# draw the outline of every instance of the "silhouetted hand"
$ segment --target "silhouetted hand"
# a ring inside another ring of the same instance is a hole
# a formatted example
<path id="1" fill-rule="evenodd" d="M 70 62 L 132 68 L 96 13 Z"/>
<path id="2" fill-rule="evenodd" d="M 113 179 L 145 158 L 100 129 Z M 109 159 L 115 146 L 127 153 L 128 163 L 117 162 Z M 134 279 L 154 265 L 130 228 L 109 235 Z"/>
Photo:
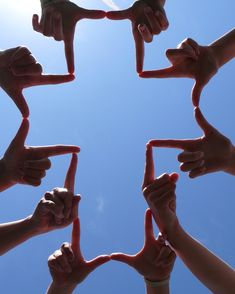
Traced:
<path id="1" fill-rule="evenodd" d="M 189 177 L 193 178 L 204 175 L 210 173 L 219 171 L 223 171 L 235 175 L 235 151 L 234 147 L 229 139 L 216 130 L 214 127 L 209 124 L 202 114 L 199 108 L 195 108 L 195 117 L 198 124 L 204 133 L 202 137 L 194 139 L 176 140 L 151 140 L 150 144 L 155 147 L 160 147 L 179 148 L 184 150 L 180 155 L 179 153 L 178 160 L 182 163 L 180 166 L 181 170 L 189 173 Z"/>
<path id="2" fill-rule="evenodd" d="M 164 174 L 157 178 L 155 178 L 154 165 L 152 150 L 151 144 L 147 144 L 146 149 L 146 163 L 145 167 L 144 178 L 142 186 L 142 190 L 146 201 L 151 209 L 154 219 L 160 231 L 165 239 L 167 239 L 167 234 L 173 230 L 178 224 L 178 220 L 176 214 L 176 194 L 175 196 L 176 183 L 178 179 L 178 174 L 174 173 L 170 174 Z"/>
<path id="3" fill-rule="evenodd" d="M 40 233 L 44 233 L 56 229 L 62 228 L 67 226 L 73 222 L 77 218 L 78 214 L 78 204 L 80 200 L 80 195 L 74 195 L 74 186 L 77 164 L 77 155 L 73 153 L 72 157 L 65 181 L 64 188 L 55 188 L 50 192 L 46 192 L 44 196 L 39 203 L 36 208 L 31 218 L 31 222 L 33 222 L 35 226 Z"/>
<path id="4" fill-rule="evenodd" d="M 159 235 L 157 239 L 155 239 L 153 228 L 152 219 L 152 214 L 150 209 L 147 209 L 145 216 L 145 242 L 143 247 L 137 254 L 133 255 L 129 255 L 121 253 L 115 253 L 111 254 L 111 259 L 123 262 L 134 268 L 138 273 L 150 281 L 159 281 L 167 279 L 170 275 L 173 268 L 176 257 L 175 253 L 171 250 L 169 246 L 166 246 L 163 238 Z"/>
<path id="5" fill-rule="evenodd" d="M 29 122 L 27 119 L 23 119 L 22 123 L 15 137 L 6 151 L 3 157 L 0 161 L 0 192 L 16 184 L 26 184 L 34 186 L 38 186 L 41 184 L 41 180 L 46 174 L 45 170 L 50 169 L 51 163 L 48 157 L 60 155 L 70 153 L 76 153 L 80 151 L 80 148 L 77 146 L 56 145 L 52 146 L 25 146 L 25 142 L 29 129 Z"/>
<path id="6" fill-rule="evenodd" d="M 51 274 L 53 281 L 47 293 L 58 293 L 57 289 L 63 289 L 63 287 L 68 287 L 70 290 L 70 287 L 75 288 L 77 284 L 81 283 L 88 275 L 98 267 L 110 260 L 110 256 L 105 255 L 99 256 L 89 261 L 86 261 L 83 256 L 80 247 L 80 222 L 78 218 L 73 222 L 72 240 L 72 244 L 64 243 L 59 250 L 57 250 L 50 256 L 48 260 L 48 264 Z"/>
<path id="7" fill-rule="evenodd" d="M 198 106 L 202 90 L 212 77 L 217 73 L 219 66 L 218 66 L 214 52 L 209 46 L 202 46 L 198 45 L 195 41 L 189 38 L 184 41 L 178 45 L 177 49 L 169 49 L 166 51 L 166 55 L 170 62 L 171 62 L 172 66 L 163 69 L 150 71 L 144 71 L 140 73 L 140 77 L 147 78 L 169 78 L 188 77 L 194 79 L 195 83 L 192 90 L 192 99 L 194 106 Z"/>
<path id="8" fill-rule="evenodd" d="M 74 50 L 73 45 L 75 29 L 77 22 L 85 18 L 90 19 L 100 19 L 105 17 L 105 12 L 100 10 L 90 10 L 82 8 L 70 1 L 58 1 L 58 4 L 54 1 L 42 8 L 42 13 L 41 18 L 39 23 L 39 16 L 35 14 L 32 20 L 34 30 L 41 33 L 46 36 L 51 37 L 58 41 L 64 41 L 66 59 L 69 73 L 74 74 Z"/>
<path id="9" fill-rule="evenodd" d="M 132 24 L 132 31 L 135 43 L 136 53 L 136 69 L 139 74 L 143 70 L 144 55 L 144 42 L 148 43 L 152 41 L 154 35 L 159 34 L 163 31 L 167 29 L 169 25 L 163 5 L 162 0 L 141 0 L 136 2 L 129 8 L 124 10 L 118 11 L 111 11 L 107 12 L 107 18 L 115 20 L 120 20 L 129 19 Z"/>
<path id="10" fill-rule="evenodd" d="M 34 58 L 29 50 L 25 47 L 16 47 L 0 52 L 0 86 L 12 99 L 22 114 L 23 117 L 27 118 L 29 115 L 29 109 L 23 94 L 22 93 L 23 89 L 28 87 L 42 85 L 56 84 L 68 82 L 74 79 L 74 75 L 46 75 L 42 74 L 42 68 L 40 64 Z"/>

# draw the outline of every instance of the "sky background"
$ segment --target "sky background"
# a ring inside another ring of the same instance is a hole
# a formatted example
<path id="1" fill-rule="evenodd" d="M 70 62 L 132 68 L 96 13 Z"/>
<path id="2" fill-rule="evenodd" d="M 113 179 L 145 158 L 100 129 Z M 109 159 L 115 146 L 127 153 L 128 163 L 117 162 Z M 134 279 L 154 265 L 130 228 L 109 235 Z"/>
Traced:
<path id="1" fill-rule="evenodd" d="M 95 21 L 85 20 L 78 23 L 75 36 L 76 80 L 65 85 L 33 87 L 24 91 L 30 110 L 30 130 L 26 145 L 75 144 L 81 147 L 77 174 L 76 191 L 83 196 L 80 205 L 81 229 L 81 246 L 86 259 L 91 259 L 100 254 L 120 251 L 134 255 L 142 247 L 144 234 L 143 228 L 144 213 L 147 207 L 141 192 L 141 185 L 145 158 L 145 143 L 152 138 L 195 138 L 202 134 L 194 119 L 191 98 L 192 79 L 140 79 L 135 72 L 135 61 L 134 46 L 129 21 L 112 21 L 104 19 Z M 180 172 L 177 160 L 178 150 L 158 149 L 155 153 L 156 175 L 175 171 L 180 173 L 180 179 L 177 186 L 177 203 L 178 215 L 184 228 L 211 250 L 230 264 L 235 265 L 234 234 L 235 178 L 225 173 L 217 173 L 192 180 L 184 173 Z M 235 1 L 200 0 L 196 1 L 181 0 L 167 2 L 165 7 L 170 24 L 170 28 L 146 46 L 145 69 L 156 69 L 169 65 L 164 53 L 167 48 L 173 48 L 184 39 L 188 37 L 193 38 L 203 45 L 207 45 L 234 27 Z M 65 241 L 70 241 L 72 226 L 33 238 L 1 257 L 0 266 L 0 292 L 8 294 L 44 294 L 51 280 L 47 265 L 47 258 Z M 5 49 L 22 45 L 27 46 L 42 65 L 45 73 L 67 73 L 64 54 L 63 45 L 33 31 L 31 24 L 32 13 L 40 13 L 39 0 L 0 0 L 0 22 L 1 48 Z M 235 65 L 233 60 L 221 69 L 205 89 L 201 98 L 201 110 L 209 122 L 234 142 L 235 138 L 234 127 L 234 75 Z M 52 158 L 52 166 L 40 187 L 36 188 L 19 185 L 1 193 L 0 222 L 2 223 L 24 218 L 33 212 L 38 202 L 47 190 L 62 186 L 70 159 L 69 155 Z M 113 261 L 99 268 L 80 285 L 74 293 L 85 294 L 96 293 L 109 294 L 132 293 L 139 294 L 144 293 L 144 281 L 135 271 L 124 264 Z M 1 89 L 0 110 L 1 141 L 0 152 L 2 156 L 21 124 L 21 114 L 10 98 Z M 210 292 L 194 278 L 178 258 L 171 276 L 171 293 L 205 294 Z M 82 7 L 109 10 L 108 6 L 100 0 L 74 1 Z M 131 5 L 131 1 L 115 0 L 114 7 L 126 8 Z"/>

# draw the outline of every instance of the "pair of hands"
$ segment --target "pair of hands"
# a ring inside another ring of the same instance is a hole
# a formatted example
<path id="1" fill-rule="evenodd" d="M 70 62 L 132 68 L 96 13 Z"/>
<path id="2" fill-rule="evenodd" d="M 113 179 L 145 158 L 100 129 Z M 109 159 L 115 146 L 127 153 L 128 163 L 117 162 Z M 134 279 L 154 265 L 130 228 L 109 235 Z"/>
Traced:
<path id="1" fill-rule="evenodd" d="M 164 8 L 165 0 L 141 0 L 137 1 L 128 9 L 120 11 L 112 11 L 106 12 L 99 10 L 92 10 L 84 9 L 69 1 L 65 0 L 51 3 L 42 8 L 42 14 L 39 22 L 39 16 L 35 14 L 32 20 L 34 30 L 46 36 L 51 36 L 58 41 L 64 40 L 65 54 L 69 73 L 74 73 L 74 51 L 73 44 L 75 29 L 77 22 L 85 18 L 90 19 L 100 19 L 106 17 L 113 20 L 120 20 L 129 19 L 132 24 L 132 31 L 135 42 L 136 52 L 136 64 L 137 72 L 141 72 L 143 68 L 144 52 L 144 42 L 151 42 L 155 34 L 158 34 L 162 31 L 167 29 L 169 24 L 166 15 Z"/>
<path id="2" fill-rule="evenodd" d="M 24 96 L 22 92 L 25 88 L 33 86 L 54 84 L 58 84 L 68 82 L 74 79 L 74 75 L 46 75 L 42 74 L 42 66 L 36 61 L 34 57 L 29 50 L 25 47 L 16 47 L 0 52 L 0 87 L 9 95 L 16 105 L 20 111 L 23 117 L 26 118 L 29 116 L 29 109 L 26 101 Z"/>
<path id="3" fill-rule="evenodd" d="M 20 127 L 16 135 L 9 146 L 0 162 L 0 192 L 16 184 L 25 184 L 35 186 L 40 186 L 42 178 L 46 176 L 46 170 L 50 169 L 51 163 L 48 157 L 55 156 L 70 153 L 76 153 L 80 151 L 80 148 L 77 146 L 61 145 L 47 146 L 25 146 L 25 142 L 29 129 L 29 123 L 28 119 L 23 119 Z"/>
<path id="4" fill-rule="evenodd" d="M 180 169 L 185 172 L 188 172 L 190 178 L 195 178 L 212 172 L 223 171 L 235 175 L 235 149 L 233 145 L 229 139 L 222 134 L 211 125 L 210 125 L 201 112 L 200 108 L 195 108 L 195 118 L 197 123 L 204 133 L 202 137 L 194 139 L 176 140 L 152 140 L 148 143 L 152 146 L 157 147 L 179 148 L 185 150 L 179 154 L 178 159 L 181 162 Z"/>
<path id="5" fill-rule="evenodd" d="M 169 248 L 171 247 L 165 245 L 165 242 L 161 236 L 155 239 L 153 228 L 151 211 L 148 209 L 145 215 L 145 242 L 143 248 L 135 255 L 128 255 L 121 253 L 114 253 L 109 256 L 105 255 L 99 256 L 90 261 L 86 261 L 83 256 L 80 247 L 80 223 L 78 217 L 75 221 L 73 225 L 72 240 L 71 244 L 65 243 L 49 257 L 48 262 L 49 268 L 55 285 L 59 285 L 63 287 L 75 287 L 85 279 L 87 275 L 94 271 L 99 266 L 109 261 L 110 259 L 122 262 L 132 267 L 141 275 L 151 281 L 160 281 L 168 278 L 173 268 L 176 256 L 174 252 Z"/>

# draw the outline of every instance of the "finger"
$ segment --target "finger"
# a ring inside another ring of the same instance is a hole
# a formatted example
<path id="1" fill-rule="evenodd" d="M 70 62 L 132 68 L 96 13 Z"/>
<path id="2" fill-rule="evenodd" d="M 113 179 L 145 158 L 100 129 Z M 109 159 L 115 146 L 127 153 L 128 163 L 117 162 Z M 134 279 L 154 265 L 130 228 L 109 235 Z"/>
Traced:
<path id="1" fill-rule="evenodd" d="M 12 63 L 11 68 L 14 68 L 14 66 L 23 66 L 35 64 L 37 62 L 35 58 L 32 54 L 28 55 L 27 55 L 21 58 L 22 59 L 15 60 L 13 64 Z"/>
<path id="2" fill-rule="evenodd" d="M 35 76 L 41 75 L 42 71 L 42 66 L 38 63 L 33 64 L 24 66 L 11 66 L 11 69 L 14 75 L 19 76 L 30 76 L 37 75 Z"/>
<path id="3" fill-rule="evenodd" d="M 155 177 L 154 170 L 154 164 L 152 148 L 150 144 L 147 144 L 146 147 L 146 159 L 145 166 L 144 177 L 142 186 L 142 190 L 143 190 L 151 184 L 153 183 Z"/>
<path id="4" fill-rule="evenodd" d="M 195 113 L 195 118 L 198 124 L 203 131 L 205 135 L 208 135 L 213 132 L 217 132 L 217 130 L 210 124 L 208 122 L 203 115 L 200 109 L 201 108 L 196 107 L 194 111 Z"/>
<path id="5" fill-rule="evenodd" d="M 158 10 L 155 14 L 157 18 L 159 23 L 160 23 L 161 27 L 162 30 L 166 30 L 169 26 L 169 23 L 167 17 L 164 10 L 163 12 L 162 12 Z"/>
<path id="6" fill-rule="evenodd" d="M 175 65 L 180 63 L 184 61 L 186 58 L 190 58 L 194 60 L 198 60 L 198 59 L 197 55 L 196 55 L 194 50 L 184 49 L 169 49 L 166 51 L 166 55 L 170 62 Z"/>
<path id="7" fill-rule="evenodd" d="M 188 38 L 183 42 L 184 44 L 184 42 L 192 47 L 197 55 L 201 54 L 200 53 L 200 51 L 199 46 L 197 42 L 190 38 Z"/>
<path id="8" fill-rule="evenodd" d="M 67 273 L 71 273 L 72 272 L 72 268 L 67 258 L 67 255 L 63 254 L 64 253 L 60 250 L 59 250 L 55 252 L 54 255 L 56 259 L 57 264 L 59 265 L 62 270 L 63 268 L 63 272 Z"/>
<path id="9" fill-rule="evenodd" d="M 128 7 L 128 9 L 117 11 L 109 11 L 106 13 L 106 17 L 109 19 L 115 20 L 119 20 L 130 19 L 131 15 L 131 11 Z"/>
<path id="10" fill-rule="evenodd" d="M 192 148 L 195 143 L 195 140 L 191 140 L 185 139 L 187 140 L 169 139 L 163 139 L 159 140 L 153 140 L 149 141 L 149 144 L 154 147 L 158 147 L 175 148 L 182 149 L 184 150 Z"/>
<path id="11" fill-rule="evenodd" d="M 92 272 L 93 271 L 98 267 L 111 260 L 110 256 L 104 255 L 103 256 L 99 256 L 92 260 L 87 263 L 87 264 L 89 268 L 89 272 Z"/>
<path id="12" fill-rule="evenodd" d="M 133 29 L 133 34 L 135 43 L 136 57 L 136 67 L 137 73 L 138 73 L 142 72 L 143 68 L 144 56 L 144 42 L 140 33 L 138 29 L 136 28 Z"/>
<path id="13" fill-rule="evenodd" d="M 199 176 L 205 175 L 207 173 L 206 168 L 205 166 L 202 166 L 189 172 L 189 178 L 193 179 L 194 178 L 198 177 Z"/>
<path id="14" fill-rule="evenodd" d="M 37 180 L 39 179 L 39 180 L 45 177 L 46 176 L 46 172 L 43 170 L 34 169 L 26 168 L 28 169 L 24 169 L 25 175 L 25 176 L 33 178 Z"/>
<path id="15" fill-rule="evenodd" d="M 154 200 L 162 197 L 170 191 L 175 191 L 176 185 L 172 182 L 170 182 L 166 184 L 160 187 L 160 188 L 149 190 L 145 197 L 148 203 L 151 204 L 149 203 L 156 201 Z"/>
<path id="16" fill-rule="evenodd" d="M 186 162 L 192 162 L 200 160 L 204 157 L 204 152 L 200 151 L 193 152 L 185 151 L 181 153 L 178 156 L 178 161 L 181 162 L 185 163 Z"/>
<path id="17" fill-rule="evenodd" d="M 67 75 L 42 75 L 31 77 L 31 84 L 30 86 L 34 85 L 35 86 L 40 85 L 44 85 L 57 84 L 66 83 L 74 80 L 75 77 L 71 74 Z"/>
<path id="18" fill-rule="evenodd" d="M 60 13 L 56 12 L 54 15 L 53 20 L 53 34 L 54 38 L 56 41 L 60 41 L 63 40 L 63 32 L 62 21 L 62 17 Z"/>
<path id="19" fill-rule="evenodd" d="M 11 63 L 15 62 L 21 59 L 26 57 L 27 56 L 31 55 L 31 54 L 30 50 L 26 47 L 22 46 L 18 46 L 20 47 L 17 47 L 14 53 L 11 58 Z"/>
<path id="20" fill-rule="evenodd" d="M 68 261 L 70 262 L 74 260 L 74 256 L 71 246 L 68 242 L 66 242 L 62 244 L 61 249 L 62 253 L 66 256 Z"/>
<path id="21" fill-rule="evenodd" d="M 202 83 L 196 80 L 196 81 L 193 87 L 192 92 L 192 97 L 193 105 L 197 107 L 198 105 L 199 107 L 199 104 L 201 93 L 205 85 Z"/>
<path id="22" fill-rule="evenodd" d="M 64 273 L 64 269 L 61 267 L 54 254 L 55 254 L 55 253 L 49 257 L 48 260 L 48 264 L 49 268 L 53 271 Z"/>
<path id="23" fill-rule="evenodd" d="M 152 183 L 147 186 L 146 185 L 146 189 L 145 187 L 143 191 L 145 197 L 150 193 L 155 190 L 160 188 L 168 184 L 170 184 L 170 176 L 167 174 L 163 174 L 163 175 L 159 177 L 153 181 L 152 182 Z"/>
<path id="24" fill-rule="evenodd" d="M 72 153 L 76 153 L 80 152 L 80 148 L 78 146 L 60 145 L 55 145 L 53 146 L 41 146 L 31 147 L 32 158 L 33 157 L 38 159 L 49 158 L 47 157 L 62 155 Z"/>
<path id="25" fill-rule="evenodd" d="M 60 220 L 64 218 L 64 214 L 63 212 L 64 208 L 64 204 L 58 199 L 56 199 L 52 193 L 46 192 L 48 193 L 45 193 L 44 197 L 40 203 L 42 203 L 42 209 L 44 209 L 44 208 L 48 211 L 53 214 L 56 220 Z"/>
<path id="26" fill-rule="evenodd" d="M 66 175 L 64 187 L 68 190 L 74 193 L 75 175 L 76 177 L 77 164 L 78 160 L 77 155 L 78 154 L 74 153 L 73 152 L 70 164 Z"/>
<path id="27" fill-rule="evenodd" d="M 48 37 L 52 35 L 53 28 L 52 25 L 52 10 L 49 6 L 46 10 L 44 17 L 42 21 L 42 31 L 43 35 L 48 36 Z"/>
<path id="28" fill-rule="evenodd" d="M 161 31 L 162 30 L 161 27 L 160 23 L 159 23 L 157 18 L 155 14 L 151 8 L 152 7 L 147 6 L 146 8 L 145 6 L 144 12 L 147 19 L 150 27 L 151 29 L 151 33 L 154 34 L 159 34 Z"/>
<path id="29" fill-rule="evenodd" d="M 146 243 L 150 240 L 156 239 L 154 237 L 153 225 L 152 220 L 152 214 L 150 209 L 147 209 L 145 215 L 145 241 Z"/>
<path id="30" fill-rule="evenodd" d="M 114 260 L 128 264 L 129 266 L 133 266 L 134 258 L 132 255 L 129 255 L 121 253 L 112 253 L 110 256 L 112 260 Z"/>
<path id="31" fill-rule="evenodd" d="M 73 223 L 72 236 L 72 241 L 71 243 L 72 249 L 75 255 L 76 255 L 77 252 L 80 252 L 80 222 L 79 218 L 76 218 Z"/>
<path id="32" fill-rule="evenodd" d="M 179 74 L 176 68 L 172 66 L 170 67 L 158 70 L 148 71 L 144 71 L 140 73 L 139 74 L 140 77 L 145 78 L 167 78 L 178 77 L 179 75 Z"/>
<path id="33" fill-rule="evenodd" d="M 64 43 L 65 53 L 68 70 L 69 73 L 72 74 L 73 74 L 75 69 L 74 62 L 74 48 L 73 44 L 74 38 L 74 32 L 75 28 L 72 28 L 74 29 L 70 32 L 64 32 Z"/>
<path id="34" fill-rule="evenodd" d="M 10 95 L 9 95 L 12 99 L 20 111 L 22 115 L 24 118 L 28 118 L 29 116 L 29 109 L 26 101 L 22 93 L 23 92 L 18 92 L 14 93 L 10 93 Z"/>
<path id="35" fill-rule="evenodd" d="M 36 14 L 34 14 L 32 18 L 32 25 L 34 30 L 38 32 L 42 32 L 42 28 L 39 23 L 39 16 Z"/>
<path id="36" fill-rule="evenodd" d="M 174 264 L 175 261 L 177 256 L 176 255 L 174 251 L 172 251 L 164 261 L 163 265 L 165 266 L 169 266 Z"/>
<path id="37" fill-rule="evenodd" d="M 51 165 L 51 161 L 47 158 L 44 158 L 40 160 L 28 160 L 24 162 L 24 168 L 27 168 L 41 170 L 46 170 L 50 169 Z"/>
<path id="38" fill-rule="evenodd" d="M 205 162 L 204 160 L 199 160 L 192 162 L 182 163 L 180 166 L 181 171 L 186 172 L 188 172 L 198 168 L 204 166 Z"/>
<path id="39" fill-rule="evenodd" d="M 95 10 L 84 9 L 81 11 L 83 11 L 82 15 L 83 14 L 82 18 L 93 19 L 101 19 L 105 17 L 106 16 L 106 12 L 101 10 Z M 81 15 L 79 18 L 81 19 Z M 81 14 L 80 12 L 79 14 Z"/>
<path id="40" fill-rule="evenodd" d="M 69 218 L 71 214 L 72 206 L 73 202 L 73 198 L 74 196 L 72 192 L 67 190 L 67 189 L 60 188 L 56 188 L 54 189 L 53 190 L 54 198 L 57 199 L 58 199 L 62 202 L 64 207 L 63 211 L 64 217 L 65 219 L 69 219 Z"/>
<path id="41" fill-rule="evenodd" d="M 177 173 L 174 172 L 169 175 L 170 176 L 170 180 L 175 184 L 176 184 L 177 180 L 178 182 L 179 176 Z"/>
<path id="42" fill-rule="evenodd" d="M 79 203 L 81 199 L 81 196 L 79 195 L 77 195 L 73 197 L 72 207 L 70 219 L 71 222 L 75 220 L 78 216 L 78 209 Z"/>
<path id="43" fill-rule="evenodd" d="M 153 38 L 153 36 L 149 29 L 148 28 L 145 24 L 139 24 L 138 26 L 138 30 L 143 40 L 147 43 L 148 43 L 152 42 Z"/>
<path id="44" fill-rule="evenodd" d="M 29 129 L 29 123 L 28 119 L 23 118 L 21 125 L 16 135 L 12 141 L 9 147 L 10 150 L 12 150 L 12 152 L 22 151 L 22 150 L 24 147 L 25 141 L 27 137 Z"/>
<path id="45" fill-rule="evenodd" d="M 41 179 L 37 179 L 27 175 L 24 175 L 23 178 L 24 183 L 29 185 L 34 186 L 36 187 L 41 185 Z"/>

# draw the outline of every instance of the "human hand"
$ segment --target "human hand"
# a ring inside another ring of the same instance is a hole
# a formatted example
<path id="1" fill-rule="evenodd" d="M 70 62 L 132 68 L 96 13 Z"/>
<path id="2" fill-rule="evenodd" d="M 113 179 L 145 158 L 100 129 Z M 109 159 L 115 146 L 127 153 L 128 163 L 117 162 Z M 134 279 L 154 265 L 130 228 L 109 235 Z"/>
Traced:
<path id="1" fill-rule="evenodd" d="M 110 11 L 106 13 L 107 18 L 115 20 L 120 20 L 129 19 L 132 24 L 132 31 L 135 43 L 136 55 L 136 69 L 138 73 L 142 72 L 144 59 L 144 42 L 148 43 L 152 41 L 154 35 L 159 34 L 163 31 L 167 29 L 169 25 L 166 14 L 164 8 L 164 1 L 158 0 L 138 0 L 129 8 L 124 10 L 118 11 Z"/>
<path id="2" fill-rule="evenodd" d="M 50 256 L 48 260 L 48 264 L 53 281 L 51 288 L 52 287 L 70 287 L 74 288 L 80 283 L 93 271 L 98 267 L 110 260 L 110 256 L 105 255 L 99 256 L 89 261 L 86 261 L 83 256 L 80 247 L 80 222 L 78 218 L 73 222 L 72 240 L 72 244 L 64 243 L 59 250 L 57 250 Z"/>
<path id="3" fill-rule="evenodd" d="M 50 169 L 51 163 L 48 157 L 71 153 L 79 152 L 80 148 L 77 146 L 56 145 L 52 146 L 25 146 L 25 142 L 29 129 L 29 122 L 27 119 L 23 119 L 20 127 L 15 137 L 12 141 L 5 153 L 3 157 L 0 161 L 0 192 L 16 184 L 25 184 L 34 186 L 38 186 L 41 184 L 41 180 L 46 174 L 46 170 Z"/>
<path id="4" fill-rule="evenodd" d="M 137 254 L 133 255 L 129 255 L 121 253 L 115 253 L 111 254 L 111 259 L 123 262 L 134 268 L 138 273 L 150 281 L 159 281 L 167 279 L 170 275 L 173 268 L 176 257 L 175 253 L 171 249 L 170 247 L 165 245 L 164 239 L 159 235 L 157 239 L 155 239 L 153 228 L 152 219 L 152 214 L 150 209 L 147 209 L 145 216 L 145 242 L 143 247 Z"/>
<path id="5" fill-rule="evenodd" d="M 27 118 L 29 115 L 29 109 L 23 94 L 22 93 L 23 89 L 28 87 L 42 85 L 56 84 L 68 82 L 74 79 L 74 75 L 46 75 L 42 74 L 42 69 L 41 65 L 37 62 L 29 50 L 25 47 L 16 47 L 0 52 L 0 86 L 12 99 L 22 114 L 23 117 Z"/>
<path id="6" fill-rule="evenodd" d="M 164 174 L 159 177 L 155 179 L 154 164 L 152 150 L 152 146 L 149 144 L 147 144 L 146 149 L 146 163 L 145 167 L 144 178 L 142 186 L 142 190 L 146 201 L 151 209 L 154 219 L 157 224 L 160 231 L 165 239 L 173 231 L 178 224 L 178 220 L 176 214 L 176 197 L 175 193 L 176 183 L 178 179 L 178 174 L 174 173 L 170 174 Z"/>
<path id="7" fill-rule="evenodd" d="M 36 13 L 33 16 L 32 22 L 34 30 L 46 36 L 51 36 L 57 41 L 64 40 L 65 53 L 67 64 L 68 70 L 70 74 L 74 74 L 74 50 L 73 45 L 75 29 L 77 22 L 85 18 L 90 19 L 100 19 L 105 17 L 105 12 L 100 10 L 90 10 L 82 8 L 70 1 L 58 1 L 58 4 L 54 1 L 42 8 L 42 13 L 41 18 L 39 23 L 39 17 Z"/>
<path id="8" fill-rule="evenodd" d="M 78 204 L 81 198 L 80 195 L 74 195 L 74 187 L 75 179 L 77 164 L 77 155 L 73 153 L 69 168 L 67 172 L 65 181 L 64 188 L 56 188 L 50 192 L 46 192 L 44 196 L 40 201 L 31 217 L 31 221 L 35 226 L 40 233 L 45 233 L 55 229 L 57 229 L 65 227 L 72 223 L 77 217 L 78 213 Z"/>
<path id="9" fill-rule="evenodd" d="M 189 177 L 193 178 L 204 175 L 210 173 L 219 171 L 223 171 L 235 175 L 235 151 L 234 147 L 229 139 L 216 130 L 213 126 L 209 124 L 202 114 L 199 108 L 195 108 L 195 118 L 199 126 L 204 133 L 202 137 L 194 139 L 178 140 L 152 140 L 148 143 L 155 147 L 160 147 L 179 148 L 185 150 L 179 154 L 178 159 L 181 163 L 180 167 L 182 171 L 189 173 Z"/>
<path id="10" fill-rule="evenodd" d="M 195 41 L 189 38 L 184 41 L 178 45 L 177 49 L 169 49 L 166 51 L 166 55 L 170 62 L 171 62 L 172 66 L 163 69 L 151 71 L 144 71 L 140 73 L 140 77 L 147 78 L 159 78 L 188 77 L 194 79 L 195 83 L 192 90 L 192 100 L 195 107 L 199 105 L 200 96 L 203 89 L 213 76 L 217 73 L 219 66 L 218 66 L 214 52 L 210 46 L 202 46 L 198 45 Z"/>

